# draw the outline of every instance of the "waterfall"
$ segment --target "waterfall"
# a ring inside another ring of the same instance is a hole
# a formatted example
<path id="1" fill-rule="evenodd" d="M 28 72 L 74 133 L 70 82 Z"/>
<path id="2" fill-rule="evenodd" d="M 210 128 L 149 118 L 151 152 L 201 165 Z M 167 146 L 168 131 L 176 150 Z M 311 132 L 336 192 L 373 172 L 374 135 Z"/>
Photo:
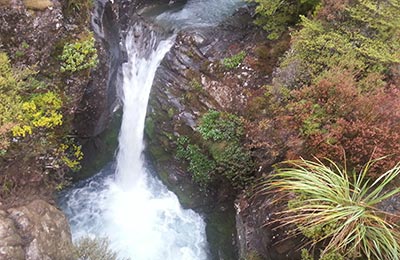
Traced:
<path id="1" fill-rule="evenodd" d="M 69 220 L 74 241 L 84 236 L 107 237 L 110 241 L 111 249 L 118 253 L 118 257 L 136 260 L 202 260 L 209 259 L 205 230 L 205 224 L 203 218 L 192 210 L 182 208 L 175 194 L 169 191 L 145 166 L 142 156 L 143 148 L 143 132 L 149 94 L 157 68 L 165 55 L 173 45 L 174 37 L 169 37 L 152 31 L 140 24 L 136 24 L 127 35 L 125 42 L 128 60 L 123 66 L 123 116 L 119 139 L 119 149 L 117 154 L 116 163 L 111 162 L 97 174 L 89 179 L 81 182 L 61 194 L 59 203 Z M 214 25 L 232 13 L 234 9 L 242 4 L 242 0 L 189 0 L 184 8 L 179 11 L 170 10 L 159 16 L 155 20 L 177 30 L 191 26 Z M 96 27 L 101 34 L 101 27 Z"/>
<path id="2" fill-rule="evenodd" d="M 65 195 L 61 203 L 70 220 L 74 240 L 86 235 L 108 237 L 111 242 L 111 247 L 121 257 L 137 260 L 180 260 L 207 259 L 207 247 L 204 221 L 198 214 L 191 210 L 184 210 L 180 205 L 176 195 L 171 192 L 157 179 L 147 172 L 142 155 L 143 147 L 143 132 L 149 94 L 157 68 L 164 56 L 172 46 L 175 37 L 163 39 L 153 31 L 147 32 L 142 25 L 135 25 L 126 37 L 126 47 L 128 55 L 128 62 L 123 65 L 123 117 L 120 133 L 115 176 L 104 173 L 86 182 L 82 187 L 74 189 Z M 103 171 L 113 171 L 110 166 Z"/>

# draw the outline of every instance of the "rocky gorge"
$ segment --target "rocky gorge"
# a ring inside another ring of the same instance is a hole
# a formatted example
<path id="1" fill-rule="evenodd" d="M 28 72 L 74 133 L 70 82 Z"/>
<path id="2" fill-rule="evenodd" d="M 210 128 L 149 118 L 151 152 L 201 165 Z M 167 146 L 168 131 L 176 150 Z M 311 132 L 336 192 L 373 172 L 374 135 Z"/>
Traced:
<path id="1" fill-rule="evenodd" d="M 68 103 L 63 112 L 65 120 L 62 132 L 78 141 L 84 155 L 79 172 L 71 173 L 65 167 L 49 163 L 54 160 L 53 156 L 26 156 L 29 152 L 1 157 L 0 199 L 0 259 L 75 259 L 74 248 L 67 218 L 57 205 L 56 191 L 59 187 L 49 175 L 56 171 L 70 182 L 84 180 L 105 168 L 110 168 L 118 148 L 118 134 L 122 119 L 122 65 L 128 61 L 128 51 L 124 43 L 132 26 L 139 23 L 145 28 L 140 33 L 149 34 L 154 31 L 161 35 L 177 32 L 174 43 L 161 62 L 156 72 L 150 95 L 144 129 L 146 166 L 172 191 L 178 196 L 180 204 L 186 209 L 193 209 L 204 218 L 210 259 L 229 260 L 234 259 L 259 260 L 300 259 L 300 245 L 305 238 L 301 236 L 293 237 L 283 228 L 269 222 L 280 209 L 273 196 L 256 196 L 248 182 L 267 176 L 273 169 L 274 164 L 291 157 L 292 153 L 301 149 L 304 143 L 299 141 L 292 125 L 278 131 L 279 124 L 270 117 L 278 108 L 267 90 L 278 81 L 284 85 L 294 84 L 294 68 L 278 69 L 280 60 L 289 50 L 291 37 L 287 31 L 277 40 L 269 40 L 266 33 L 254 24 L 255 9 L 253 5 L 243 4 L 230 16 L 217 25 L 190 27 L 183 22 L 179 30 L 158 17 L 164 12 L 181 9 L 188 1 L 141 0 L 125 1 L 97 1 L 89 14 L 75 9 L 67 10 L 77 2 L 56 0 L 22 1 L 0 0 L 0 51 L 8 54 L 13 65 L 17 67 L 35 66 L 38 77 L 51 86 L 59 86 Z M 62 47 L 73 39 L 82 37 L 88 29 L 93 32 L 99 62 L 94 68 L 78 73 L 61 73 L 59 69 Z M 217 140 L 206 139 L 201 129 L 205 122 L 205 114 L 218 114 L 220 119 L 239 123 L 233 132 L 235 136 Z M 205 166 L 193 164 L 193 151 L 187 147 L 197 147 L 196 155 L 214 166 L 212 175 L 202 176 L 198 182 L 192 168 Z M 395 215 L 399 208 L 397 195 L 386 207 Z M 278 93 L 279 99 L 285 99 L 285 94 Z M 140 38 L 139 32 L 132 37 Z M 31 144 L 28 140 L 24 148 Z"/>

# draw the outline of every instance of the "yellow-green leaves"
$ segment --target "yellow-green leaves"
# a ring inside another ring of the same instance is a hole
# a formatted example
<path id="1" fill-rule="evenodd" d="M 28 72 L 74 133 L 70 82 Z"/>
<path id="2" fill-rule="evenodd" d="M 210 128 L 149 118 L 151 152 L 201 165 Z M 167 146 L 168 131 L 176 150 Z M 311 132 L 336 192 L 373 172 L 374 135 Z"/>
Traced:
<path id="1" fill-rule="evenodd" d="M 73 140 L 70 140 L 70 142 L 61 144 L 58 150 L 61 155 L 61 159 L 64 164 L 69 168 L 74 171 L 78 171 L 81 167 L 80 162 L 83 158 L 83 153 L 80 145 L 76 145 Z"/>
<path id="2" fill-rule="evenodd" d="M 65 44 L 62 55 L 59 57 L 62 61 L 61 70 L 63 72 L 74 72 L 84 70 L 89 68 L 93 68 L 97 65 L 98 61 L 97 51 L 94 45 L 95 41 L 93 35 L 89 33 L 89 36 L 85 39 L 83 39 L 74 43 Z"/>
<path id="3" fill-rule="evenodd" d="M 314 78 L 326 71 L 334 67 L 340 67 L 358 72 L 361 79 L 371 73 L 386 73 L 389 69 L 391 65 L 400 62 L 400 5 L 398 0 L 381 1 L 365 0 L 359 0 L 346 6 L 341 12 L 342 20 L 326 20 L 322 19 L 301 17 L 301 23 L 302 29 L 293 34 L 293 40 L 292 51 L 283 61 L 281 65 L 284 68 L 296 62 L 301 64 L 300 67 L 299 75 L 307 75 L 307 78 Z M 300 82 L 300 84 L 308 84 L 309 82 Z"/>
<path id="4" fill-rule="evenodd" d="M 23 138 L 27 136 L 35 133 L 36 129 L 51 129 L 62 124 L 62 116 L 61 112 L 62 102 L 57 93 L 53 91 L 49 91 L 42 93 L 33 93 L 38 91 L 43 92 L 42 88 L 46 87 L 45 83 L 37 81 L 34 77 L 37 73 L 33 70 L 28 68 L 24 69 L 13 68 L 10 63 L 8 56 L 4 53 L 0 53 L 0 147 L 1 152 L 4 153 L 9 148 L 11 136 Z"/>
<path id="5" fill-rule="evenodd" d="M 299 19 L 299 15 L 304 15 L 311 11 L 319 4 L 320 0 L 248 0 L 251 2 L 257 2 L 256 12 L 258 16 L 255 21 L 256 24 L 260 26 L 269 33 L 268 38 L 273 40 L 278 38 L 287 28 L 289 26 L 295 25 Z"/>
<path id="6" fill-rule="evenodd" d="M 62 124 L 62 114 L 58 111 L 61 107 L 62 103 L 60 98 L 53 92 L 46 92 L 48 93 L 34 95 L 30 100 L 22 103 L 21 108 L 21 112 L 17 119 L 17 125 L 12 128 L 13 136 L 25 137 L 28 134 L 32 134 L 32 128 L 52 128 L 58 126 Z"/>

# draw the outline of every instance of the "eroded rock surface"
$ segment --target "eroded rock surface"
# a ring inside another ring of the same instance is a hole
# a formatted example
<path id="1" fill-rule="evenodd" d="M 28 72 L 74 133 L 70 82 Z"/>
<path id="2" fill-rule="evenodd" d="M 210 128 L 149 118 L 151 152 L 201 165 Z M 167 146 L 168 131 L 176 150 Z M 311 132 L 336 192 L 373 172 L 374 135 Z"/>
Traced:
<path id="1" fill-rule="evenodd" d="M 23 248 L 23 243 L 21 238 L 17 232 L 17 229 L 14 223 L 11 219 L 7 217 L 8 213 L 0 209 L 0 259 L 9 260 L 21 260 L 25 259 L 25 254 Z"/>
<path id="2" fill-rule="evenodd" d="M 236 241 L 234 213 L 231 215 L 235 192 L 227 185 L 220 183 L 206 191 L 200 191 L 192 181 L 190 175 L 185 169 L 184 163 L 175 157 L 177 137 L 185 135 L 198 140 L 200 136 L 196 129 L 198 125 L 199 118 L 206 112 L 212 109 L 246 116 L 246 108 L 252 93 L 260 89 L 269 79 L 270 70 L 265 68 L 264 62 L 256 50 L 266 42 L 265 35 L 253 26 L 250 10 L 243 8 L 230 19 L 219 26 L 215 27 L 188 29 L 178 34 L 175 44 L 166 56 L 157 72 L 150 99 L 149 110 L 146 122 L 147 149 L 150 154 L 162 179 L 179 197 L 184 206 L 194 208 L 206 213 L 206 221 L 209 228 L 207 233 L 214 259 L 239 259 L 235 252 Z M 223 65 L 223 59 L 232 57 L 243 51 L 246 55 L 238 67 L 228 68 Z M 264 241 L 260 241 L 258 247 L 265 247 Z M 252 236 L 255 240 L 260 237 Z"/>
<path id="3" fill-rule="evenodd" d="M 40 260 L 66 260 L 73 259 L 73 246 L 69 226 L 66 218 L 62 212 L 53 206 L 42 200 L 34 200 L 28 204 L 20 207 L 8 209 L 8 214 L 4 211 L 0 212 L 0 237 L 2 237 L 0 244 L 0 255 L 4 253 L 5 259 L 15 259 Z"/>

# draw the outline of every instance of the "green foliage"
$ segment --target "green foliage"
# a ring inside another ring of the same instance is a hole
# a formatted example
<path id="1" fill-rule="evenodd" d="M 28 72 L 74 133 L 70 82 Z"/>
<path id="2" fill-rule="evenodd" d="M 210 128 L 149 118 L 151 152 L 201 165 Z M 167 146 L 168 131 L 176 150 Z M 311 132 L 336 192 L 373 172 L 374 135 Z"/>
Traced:
<path id="1" fill-rule="evenodd" d="M 189 165 L 188 169 L 192 174 L 193 180 L 200 185 L 204 187 L 211 183 L 214 178 L 213 172 L 216 166 L 216 164 L 214 160 L 209 159 L 207 155 L 205 155 L 198 145 L 190 144 L 189 142 L 189 138 L 185 136 L 180 136 L 177 141 L 177 157 L 189 161 Z"/>
<path id="2" fill-rule="evenodd" d="M 302 249 L 301 252 L 301 260 L 314 260 L 314 259 L 311 255 L 307 249 Z"/>
<path id="3" fill-rule="evenodd" d="M 16 117 L 19 113 L 19 109 L 21 104 L 21 98 L 18 93 L 21 87 L 21 80 L 13 73 L 8 56 L 4 53 L 0 53 L 0 112 L 1 110 L 0 119 L 0 150 L 4 153 L 7 149 L 10 143 L 7 135 L 16 123 Z"/>
<path id="4" fill-rule="evenodd" d="M 201 135 L 203 144 L 203 148 L 195 144 L 191 144 L 189 137 L 180 137 L 177 141 L 177 154 L 178 158 L 183 158 L 189 161 L 189 170 L 193 175 L 194 180 L 204 186 L 213 182 L 216 178 L 224 177 L 233 187 L 238 188 L 244 187 L 252 180 L 252 176 L 254 165 L 250 153 L 243 148 L 240 143 L 243 136 L 243 122 L 237 115 L 210 110 L 201 117 L 199 125 L 197 129 Z"/>
<path id="5" fill-rule="evenodd" d="M 83 153 L 81 149 L 81 146 L 76 144 L 74 140 L 72 139 L 73 140 L 69 140 L 66 142 L 61 144 L 58 150 L 59 155 L 63 164 L 64 164 L 70 169 L 73 171 L 77 171 L 81 169 L 80 161 L 83 159 Z"/>
<path id="6" fill-rule="evenodd" d="M 309 80 L 318 77 L 322 72 L 338 66 L 345 69 L 350 69 L 359 72 L 361 77 L 365 77 L 369 73 L 373 72 L 380 73 L 386 73 L 391 65 L 400 62 L 400 55 L 398 51 L 400 48 L 400 5 L 395 1 L 379 4 L 372 0 L 365 0 L 361 1 L 354 1 L 354 4 L 348 6 L 340 13 L 346 18 L 342 21 L 327 21 L 320 19 L 309 19 L 303 16 L 301 18 L 302 29 L 294 34 L 292 47 L 293 51 L 289 53 L 282 63 L 282 68 L 289 68 L 290 64 L 299 63 L 296 74 L 298 78 L 305 78 Z M 298 87 L 305 83 L 308 84 L 310 81 L 304 81 L 296 83 Z"/>
<path id="7" fill-rule="evenodd" d="M 336 252 L 329 252 L 331 253 L 327 253 L 320 257 L 319 260 L 345 260 L 345 258 L 340 254 Z M 310 254 L 308 250 L 304 249 L 302 249 L 301 252 L 301 260 L 314 260 L 314 257 Z"/>
<path id="8" fill-rule="evenodd" d="M 299 19 L 299 15 L 305 15 L 312 10 L 319 4 L 320 0 L 249 0 L 252 2 L 257 2 L 256 12 L 258 16 L 254 23 L 260 26 L 269 33 L 268 38 L 272 40 L 276 39 L 286 30 L 288 26 L 295 25 Z"/>
<path id="9" fill-rule="evenodd" d="M 254 164 L 251 157 L 250 152 L 245 150 L 238 142 L 227 142 L 222 142 L 213 143 L 209 146 L 209 150 L 217 164 L 217 172 L 221 175 L 228 179 L 233 186 L 237 188 L 244 187 L 252 181 L 252 175 L 254 168 Z"/>
<path id="10" fill-rule="evenodd" d="M 20 159 L 35 159 L 38 167 L 43 167 L 42 170 L 46 173 L 41 176 L 36 176 L 31 178 L 50 178 L 45 180 L 48 183 L 55 184 L 60 187 L 67 182 L 64 174 L 67 167 L 73 170 L 78 170 L 80 166 L 79 163 L 83 155 L 80 146 L 76 145 L 72 140 L 60 146 L 60 141 L 64 133 L 60 127 L 63 123 L 63 116 L 61 112 L 63 103 L 55 88 L 51 88 L 44 82 L 36 79 L 37 72 L 29 68 L 25 69 L 13 68 L 6 54 L 0 52 L 0 108 L 2 112 L 0 116 L 0 155 L 8 159 L 14 159 L 17 153 Z M 7 176 L 3 176 L 4 183 L 8 183 Z M 14 189 L 19 185 L 19 183 L 14 183 L 12 189 Z M 29 48 L 29 45 L 22 43 L 23 48 Z M 6 190 L 3 186 L 3 191 L 12 190 L 6 187 Z M 55 174 L 46 175 L 51 172 Z"/>
<path id="11" fill-rule="evenodd" d="M 62 62 L 61 69 L 62 72 L 75 72 L 87 69 L 96 67 L 98 60 L 97 55 L 97 51 L 95 47 L 95 40 L 92 34 L 89 34 L 87 38 L 73 43 L 66 44 L 64 47 L 63 52 L 60 58 Z"/>
<path id="12" fill-rule="evenodd" d="M 240 52 L 228 58 L 224 58 L 222 61 L 222 65 L 226 68 L 229 69 L 233 69 L 238 67 L 243 61 L 246 56 L 246 53 L 243 51 Z"/>
<path id="13" fill-rule="evenodd" d="M 14 137 L 23 137 L 33 133 L 34 128 L 47 128 L 49 129 L 62 124 L 62 116 L 59 111 L 61 107 L 62 103 L 60 99 L 56 93 L 49 91 L 42 94 L 38 94 L 28 95 L 28 93 L 41 89 L 43 84 L 32 77 L 37 73 L 30 69 L 19 70 L 12 68 L 9 59 L 5 53 L 0 53 L 0 109 L 2 113 L 0 117 L 0 149 L 4 151 L 9 147 L 9 135 L 10 131 Z"/>
<path id="14" fill-rule="evenodd" d="M 106 238 L 95 238 L 85 237 L 78 240 L 75 244 L 75 257 L 80 260 L 118 260 L 117 254 L 113 251 L 110 248 L 109 240 Z"/>
<path id="15" fill-rule="evenodd" d="M 391 222 L 391 214 L 378 209 L 379 204 L 395 195 L 400 193 L 400 187 L 389 189 L 390 183 L 400 174 L 400 163 L 393 168 L 381 174 L 379 178 L 373 182 L 367 179 L 368 172 L 376 161 L 369 162 L 357 175 L 354 171 L 349 174 L 346 168 L 342 168 L 329 160 L 327 165 L 318 160 L 315 162 L 303 160 L 284 162 L 291 167 L 277 168 L 276 172 L 268 181 L 261 184 L 261 192 L 279 193 L 283 196 L 292 200 L 291 204 L 287 210 L 281 211 L 278 215 L 282 225 L 295 225 L 298 231 L 311 230 L 315 231 L 306 235 L 312 235 L 312 245 L 323 242 L 324 247 L 321 253 L 321 259 L 340 259 L 339 255 L 352 259 L 363 256 L 368 259 L 391 260 L 399 260 L 400 252 L 400 239 L 399 226 Z"/>
<path id="16" fill-rule="evenodd" d="M 227 113 L 224 113 L 213 110 L 209 110 L 208 112 L 204 114 L 200 120 L 200 124 L 197 129 L 205 140 L 220 141 L 238 141 L 241 137 L 243 133 L 243 128 L 241 119 L 235 115 Z"/>
<path id="17" fill-rule="evenodd" d="M 62 124 L 62 115 L 59 111 L 62 105 L 62 102 L 58 96 L 53 92 L 48 92 L 46 93 L 33 95 L 29 101 L 22 103 L 21 108 L 22 112 L 18 117 L 18 124 L 12 128 L 13 136 L 16 137 L 24 137 L 28 134 L 32 134 L 32 130 L 35 126 L 35 128 L 49 128 L 49 129 Z"/>
<path id="18" fill-rule="evenodd" d="M 201 83 L 198 80 L 194 79 L 190 82 L 190 86 L 195 90 L 199 92 L 202 92 L 203 91 L 203 87 Z"/>
<path id="19" fill-rule="evenodd" d="M 151 139 L 154 138 L 155 132 L 155 126 L 154 119 L 151 117 L 147 117 L 145 121 L 145 126 L 144 131 L 147 136 Z"/>

